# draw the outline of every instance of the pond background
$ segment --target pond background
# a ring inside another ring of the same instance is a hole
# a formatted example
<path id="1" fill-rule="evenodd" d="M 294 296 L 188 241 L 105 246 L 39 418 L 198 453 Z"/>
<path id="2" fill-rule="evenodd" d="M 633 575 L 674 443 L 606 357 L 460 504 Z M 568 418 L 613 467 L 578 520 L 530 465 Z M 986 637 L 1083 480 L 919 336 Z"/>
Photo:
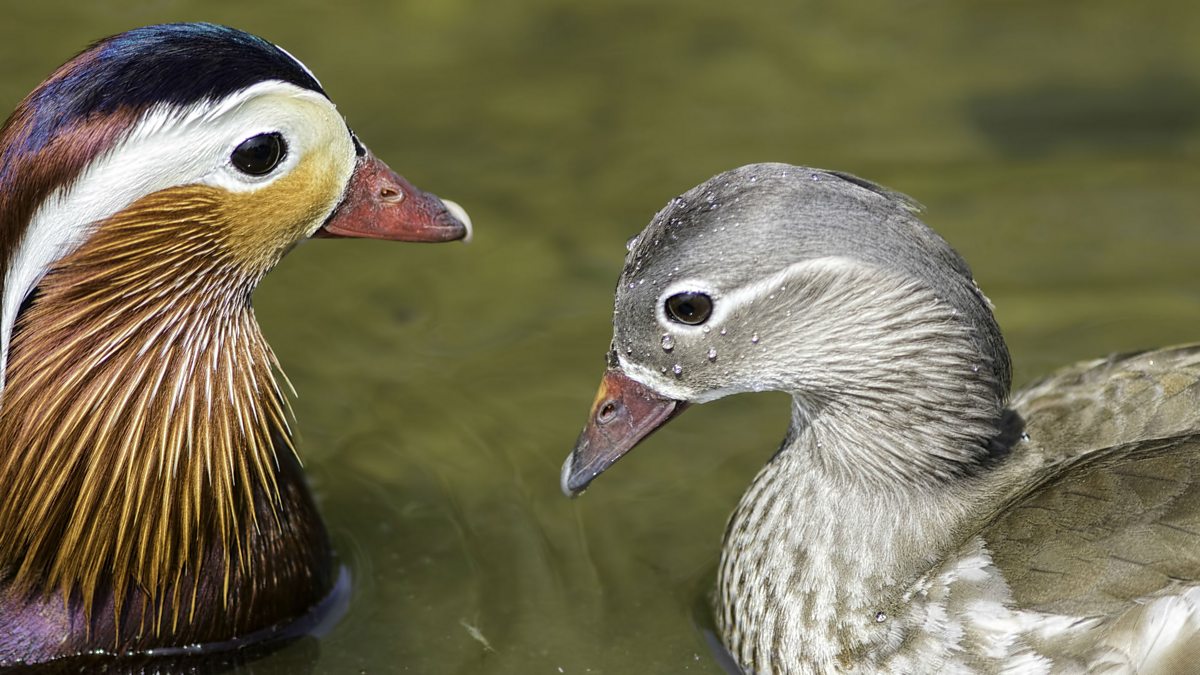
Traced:
<path id="1" fill-rule="evenodd" d="M 964 254 L 993 302 L 1014 355 L 1017 385 L 1070 360 L 1200 338 L 1200 4 L 1165 0 L 832 2 L 694 0 L 585 2 L 562 0 L 392 2 L 4 1 L 0 32 L 0 103 L 5 114 L 50 71 L 92 40 L 139 24 L 203 19 L 238 26 L 280 44 L 312 68 L 365 143 L 415 184 L 465 205 L 477 225 L 473 244 L 426 246 L 314 241 L 291 254 L 255 295 L 259 318 L 296 388 L 300 451 L 340 553 L 355 578 L 350 611 L 326 637 L 294 646 L 244 668 L 252 673 L 719 673 L 697 627 L 727 514 L 787 427 L 787 402 L 781 395 L 741 396 L 697 408 L 667 427 L 573 502 L 558 493 L 559 468 L 588 413 L 611 334 L 611 294 L 629 238 L 671 197 L 725 169 L 749 162 L 781 161 L 849 171 L 912 195 L 927 207 L 925 219 Z"/>

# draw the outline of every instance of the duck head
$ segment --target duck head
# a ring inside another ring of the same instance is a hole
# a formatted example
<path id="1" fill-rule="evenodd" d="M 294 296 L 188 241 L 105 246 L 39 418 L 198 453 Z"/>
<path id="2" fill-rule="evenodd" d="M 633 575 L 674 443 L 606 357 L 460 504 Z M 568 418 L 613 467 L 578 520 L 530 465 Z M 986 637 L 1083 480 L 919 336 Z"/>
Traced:
<path id="1" fill-rule="evenodd" d="M 298 241 L 313 235 L 438 242 L 466 238 L 470 225 L 460 207 L 418 190 L 371 154 L 350 130 L 311 72 L 282 49 L 246 33 L 207 24 L 175 24 L 138 29 L 101 41 L 64 65 L 20 104 L 0 133 L 0 250 L 4 271 L 2 331 L 5 355 L 18 310 L 49 267 L 115 216 L 165 202 L 179 207 L 202 203 L 214 254 L 224 255 L 246 279 L 255 281 Z"/>
<path id="2" fill-rule="evenodd" d="M 850 175 L 780 164 L 756 164 L 723 173 L 674 199 L 631 242 L 615 295 L 614 335 L 603 380 L 584 430 L 562 470 L 561 487 L 572 497 L 644 438 L 693 402 L 701 403 L 739 392 L 778 390 L 793 394 L 798 426 L 823 413 L 851 409 L 878 418 L 880 436 L 892 431 L 886 409 L 938 410 L 922 399 L 937 394 L 939 405 L 969 408 L 963 423 L 944 432 L 972 439 L 971 448 L 993 434 L 1011 378 L 1008 354 L 986 298 L 976 286 L 966 264 L 945 241 L 916 218 L 918 206 L 908 198 Z M 972 457 L 890 457 L 878 452 L 860 463 L 878 475 L 951 474 L 976 460 Z M 927 421 L 911 418 L 915 429 Z"/>
<path id="3" fill-rule="evenodd" d="M 276 362 L 254 319 L 249 297 L 260 280 L 292 247 L 313 236 L 439 242 L 467 238 L 470 224 L 461 208 L 416 188 L 368 151 L 349 128 L 312 73 L 283 49 L 247 33 L 206 23 L 144 27 L 100 41 L 69 61 L 27 97 L 0 130 L 0 351 L 0 494 L 0 665 L 51 659 L 97 649 L 124 652 L 230 640 L 293 620 L 329 593 L 333 576 L 328 541 L 292 454 L 286 402 L 275 382 Z"/>

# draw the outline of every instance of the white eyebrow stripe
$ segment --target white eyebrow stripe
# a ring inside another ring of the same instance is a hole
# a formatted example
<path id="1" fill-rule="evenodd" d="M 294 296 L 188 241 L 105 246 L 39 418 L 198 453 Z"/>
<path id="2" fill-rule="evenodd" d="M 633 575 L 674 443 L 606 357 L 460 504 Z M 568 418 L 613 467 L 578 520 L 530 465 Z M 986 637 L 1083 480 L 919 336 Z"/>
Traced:
<path id="1" fill-rule="evenodd" d="M 814 272 L 848 270 L 858 266 L 858 262 L 842 256 L 829 256 L 800 261 L 789 265 L 763 278 L 755 280 L 726 292 L 713 287 L 711 283 L 693 278 L 681 280 L 668 285 L 658 297 L 655 312 L 661 328 L 676 334 L 696 333 L 720 324 L 734 311 L 754 300 L 782 291 L 796 279 Z M 661 395 L 679 400 L 690 400 L 697 403 L 712 401 L 736 392 L 731 389 L 712 390 L 697 396 L 667 374 L 634 362 L 620 349 L 617 355 L 618 365 L 632 379 Z M 683 291 L 703 291 L 713 296 L 713 312 L 708 321 L 697 325 L 682 324 L 667 319 L 663 306 L 666 298 Z"/>
<path id="2" fill-rule="evenodd" d="M 792 263 L 767 277 L 756 280 L 726 292 L 713 286 L 710 282 L 697 279 L 686 279 L 669 284 L 658 298 L 655 311 L 661 325 L 679 332 L 701 332 L 705 326 L 721 323 L 735 309 L 754 299 L 786 287 L 791 279 L 814 270 L 848 269 L 858 264 L 848 258 L 837 256 L 827 256 Z M 666 298 L 683 291 L 701 291 L 710 295 L 713 300 L 712 313 L 708 321 L 692 326 L 671 321 L 666 317 L 664 306 Z"/>

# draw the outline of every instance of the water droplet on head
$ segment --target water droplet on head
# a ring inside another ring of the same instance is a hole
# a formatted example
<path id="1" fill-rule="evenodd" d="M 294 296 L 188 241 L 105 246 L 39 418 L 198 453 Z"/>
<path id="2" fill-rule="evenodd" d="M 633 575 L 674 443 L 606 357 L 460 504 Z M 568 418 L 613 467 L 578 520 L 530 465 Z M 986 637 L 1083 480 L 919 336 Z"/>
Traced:
<path id="1" fill-rule="evenodd" d="M 632 252 L 636 245 L 638 240 L 638 235 L 635 235 L 627 240 L 625 247 L 628 252 Z"/>
<path id="2" fill-rule="evenodd" d="M 711 332 L 711 327 L 706 325 L 702 327 L 702 331 L 707 334 Z"/>
<path id="3" fill-rule="evenodd" d="M 810 177 L 812 181 L 817 181 L 821 180 L 820 174 L 815 173 L 811 173 Z"/>
<path id="4" fill-rule="evenodd" d="M 887 616 L 885 612 L 880 611 L 875 614 L 875 622 L 881 623 L 887 620 Z"/>
<path id="5" fill-rule="evenodd" d="M 724 336 L 727 334 L 727 330 L 726 328 L 722 328 L 719 332 L 720 335 Z"/>
<path id="6" fill-rule="evenodd" d="M 715 348 L 710 348 L 707 353 L 707 357 L 710 362 L 714 362 L 717 358 L 717 352 Z"/>
<path id="7" fill-rule="evenodd" d="M 662 336 L 661 345 L 663 350 L 668 352 L 672 350 L 674 346 L 674 341 L 673 337 L 669 334 L 663 334 Z"/>
<path id="8" fill-rule="evenodd" d="M 751 338 L 751 343 L 754 344 L 758 344 L 760 340 L 759 336 L 755 333 Z"/>
<path id="9" fill-rule="evenodd" d="M 682 366 L 678 363 L 673 366 L 672 370 L 675 375 L 678 376 L 682 375 L 683 370 Z"/>

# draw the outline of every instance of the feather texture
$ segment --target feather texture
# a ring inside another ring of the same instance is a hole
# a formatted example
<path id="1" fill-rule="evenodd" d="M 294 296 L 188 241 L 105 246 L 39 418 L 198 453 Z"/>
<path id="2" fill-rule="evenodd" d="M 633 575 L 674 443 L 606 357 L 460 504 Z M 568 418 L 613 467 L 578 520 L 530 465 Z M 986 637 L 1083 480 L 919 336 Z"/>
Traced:
<path id="1" fill-rule="evenodd" d="M 747 673 L 1170 673 L 1194 671 L 1200 617 L 1200 344 L 1114 357 L 1069 366 L 1009 398 L 1009 356 L 988 302 L 975 284 L 966 263 L 914 214 L 912 203 L 861 179 L 802 167 L 752 165 L 724 173 L 674 199 L 632 243 L 616 295 L 613 350 L 605 382 L 617 373 L 640 384 L 639 396 L 699 403 L 742 391 L 778 390 L 793 395 L 792 423 L 781 447 L 754 479 L 729 520 L 718 572 L 715 619 L 726 650 Z M 623 402 L 604 393 L 564 470 L 564 490 L 573 495 L 595 477 L 593 457 L 629 450 L 620 424 L 606 430 L 603 409 Z M 683 291 L 708 295 L 713 310 L 700 324 L 673 320 L 663 303 Z M 639 431 L 635 441 L 671 417 L 637 419 L 627 406 L 619 423 Z"/>
<path id="2" fill-rule="evenodd" d="M 227 254 L 230 228 L 221 218 L 219 189 L 186 186 L 150 195 L 102 224 L 86 244 L 54 265 L 17 323 L 10 364 L 11 379 L 0 400 L 0 488 L 7 497 L 0 505 L 0 570 L 7 569 L 13 587 L 33 594 L 79 599 L 87 619 L 110 598 L 116 636 L 123 634 L 122 619 L 137 616 L 136 632 L 157 638 L 195 619 L 201 601 L 217 600 L 222 611 L 245 592 L 248 578 L 276 584 L 269 572 L 248 570 L 295 541 L 289 531 L 297 515 L 284 515 L 279 473 L 281 464 L 293 464 L 286 401 L 273 376 L 279 365 L 258 328 L 249 300 L 260 273 Z M 263 550 L 263 533 L 279 533 L 283 536 Z M 205 580 L 217 580 L 218 588 L 201 588 Z"/>

